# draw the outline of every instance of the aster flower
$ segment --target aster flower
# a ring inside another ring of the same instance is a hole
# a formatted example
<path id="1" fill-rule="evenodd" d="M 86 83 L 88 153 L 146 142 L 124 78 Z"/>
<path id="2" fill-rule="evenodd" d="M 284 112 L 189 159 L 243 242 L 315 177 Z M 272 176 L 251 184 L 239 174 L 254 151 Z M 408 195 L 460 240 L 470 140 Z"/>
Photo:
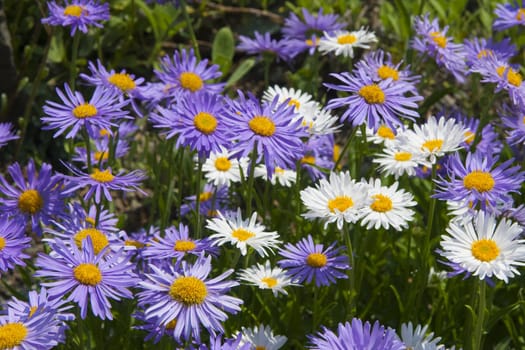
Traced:
<path id="1" fill-rule="evenodd" d="M 71 292 L 67 299 L 76 303 L 80 306 L 81 318 L 85 320 L 89 306 L 94 315 L 103 319 L 113 319 L 109 298 L 119 301 L 123 298 L 131 298 L 132 294 L 127 288 L 135 286 L 137 282 L 136 276 L 132 271 L 133 266 L 129 262 L 129 257 L 118 252 L 111 255 L 106 254 L 107 246 L 99 254 L 95 254 L 91 238 L 83 240 L 81 251 L 73 242 L 67 245 L 59 239 L 50 245 L 53 253 L 49 255 L 39 254 L 36 264 L 39 269 L 35 272 L 35 276 L 51 279 L 51 282 L 45 282 L 41 285 L 49 287 L 48 292 L 49 297 L 62 297 L 67 293 Z"/>
<path id="2" fill-rule="evenodd" d="M 238 276 L 239 280 L 244 281 L 248 284 L 256 286 L 260 289 L 270 289 L 276 298 L 280 292 L 281 293 L 288 296 L 288 292 L 284 289 L 289 286 L 293 286 L 297 285 L 291 278 L 285 270 L 278 267 L 271 268 L 270 261 L 266 260 L 264 264 L 258 264 L 240 271 Z"/>
<path id="3" fill-rule="evenodd" d="M 514 26 L 525 26 L 525 1 L 520 1 L 514 0 L 513 4 L 497 4 L 494 14 L 498 17 L 493 21 L 493 29 L 497 31 L 505 30 Z"/>
<path id="4" fill-rule="evenodd" d="M 218 187 L 224 186 L 229 187 L 231 183 L 236 183 L 241 181 L 241 168 L 242 170 L 242 174 L 246 174 L 248 167 L 248 158 L 243 157 L 239 159 L 233 157 L 233 152 L 228 150 L 224 147 L 220 146 L 218 151 L 211 152 L 209 156 L 203 164 L 202 170 L 207 181 Z"/>
<path id="5" fill-rule="evenodd" d="M 304 146 L 304 155 L 301 160 L 301 166 L 307 170 L 311 179 L 316 180 L 321 178 L 325 178 L 330 171 L 333 170 L 335 163 L 333 155 L 333 150 L 334 140 L 333 135 L 314 135 L 308 139 Z"/>
<path id="6" fill-rule="evenodd" d="M 227 313 L 236 314 L 240 309 L 241 299 L 227 295 L 231 288 L 237 286 L 238 282 L 225 280 L 234 270 L 228 270 L 220 275 L 211 279 L 207 278 L 211 271 L 211 257 L 201 256 L 194 265 L 189 265 L 184 261 L 181 265 L 181 270 L 177 271 L 170 265 L 166 271 L 152 265 L 152 273 L 145 273 L 143 281 L 139 284 L 142 290 L 139 294 L 139 305 L 144 308 L 146 317 L 158 318 L 158 325 L 165 325 L 176 319 L 176 324 L 173 330 L 173 337 L 178 341 L 182 338 L 186 340 L 194 339 L 200 343 L 201 325 L 212 335 L 224 332 L 222 324 L 228 317 Z"/>
<path id="7" fill-rule="evenodd" d="M 285 169 L 278 167 L 274 168 L 274 173 L 268 178 L 268 172 L 264 164 L 261 164 L 256 166 L 254 173 L 255 177 L 260 177 L 274 185 L 278 184 L 284 187 L 291 187 L 295 182 L 297 178 L 297 173 L 295 170 Z"/>
<path id="8" fill-rule="evenodd" d="M 505 129 L 506 135 L 506 139 L 509 145 L 514 145 L 525 144 L 525 106 L 512 106 L 504 105 L 501 113 L 504 126 L 507 128 Z"/>
<path id="9" fill-rule="evenodd" d="M 261 325 L 251 328 L 242 327 L 241 335 L 242 335 L 241 345 L 248 344 L 250 345 L 250 348 L 270 350 L 277 350 L 281 348 L 287 341 L 287 337 L 279 335 L 274 335 L 272 330 L 269 326 Z"/>
<path id="10" fill-rule="evenodd" d="M 393 129 L 385 125 L 380 125 L 375 132 L 372 128 L 366 128 L 366 138 L 367 142 L 371 142 L 375 144 L 383 144 L 386 146 L 395 146 L 397 141 L 397 135 L 405 128 L 400 126 L 400 127 Z M 362 131 L 357 130 L 358 135 L 360 135 Z"/>
<path id="11" fill-rule="evenodd" d="M 225 211 L 229 210 L 230 201 L 228 194 L 228 187 L 224 186 L 219 186 L 217 187 L 211 184 L 206 184 L 203 190 L 199 195 L 200 216 L 201 215 L 208 217 L 215 217 L 221 211 Z M 180 211 L 181 216 L 185 216 L 190 212 L 196 210 L 196 202 L 197 196 L 193 195 L 183 198 L 185 203 L 181 206 Z"/>
<path id="12" fill-rule="evenodd" d="M 236 338 L 230 339 L 222 339 L 221 334 L 215 337 L 211 336 L 210 339 L 210 344 L 208 348 L 205 344 L 202 344 L 198 347 L 190 347 L 191 350 L 251 350 L 252 348 L 251 343 L 241 344 L 242 339 L 242 335 L 243 334 L 239 333 Z"/>
<path id="13" fill-rule="evenodd" d="M 329 179 L 321 179 L 315 188 L 309 187 L 300 192 L 301 199 L 308 211 L 303 216 L 308 219 L 314 219 L 319 218 L 325 221 L 325 228 L 331 223 L 336 222 L 338 229 L 342 229 L 344 222 L 353 223 L 357 222 L 363 215 L 365 206 L 369 205 L 370 200 L 367 192 L 368 188 L 364 183 L 357 183 L 350 176 L 349 171 L 339 173 L 330 173 Z"/>
<path id="14" fill-rule="evenodd" d="M 107 164 L 111 152 L 109 143 L 107 139 L 95 139 L 94 146 L 96 146 L 92 150 L 90 156 L 90 161 L 94 164 L 101 166 Z M 113 151 L 112 150 L 114 159 L 119 159 L 125 156 L 129 151 L 130 147 L 127 141 L 123 140 L 119 137 L 116 141 Z M 78 162 L 82 163 L 82 167 L 87 170 L 88 166 L 88 162 L 87 151 L 85 147 L 75 147 L 75 154 L 72 160 Z"/>
<path id="15" fill-rule="evenodd" d="M 449 181 L 440 176 L 436 183 L 437 185 L 436 192 L 433 197 L 444 200 L 449 200 L 463 202 L 467 202 L 474 208 L 479 208 L 493 212 L 498 202 L 508 202 L 512 200 L 511 193 L 519 193 L 522 184 L 525 179 L 525 172 L 521 171 L 519 165 L 511 166 L 515 160 L 511 159 L 497 165 L 498 157 L 487 156 L 477 153 L 468 153 L 464 164 L 458 154 L 452 155 L 449 159 L 447 166 Z"/>
<path id="16" fill-rule="evenodd" d="M 449 235 L 443 235 L 441 243 L 442 250 L 440 254 L 451 262 L 457 264 L 462 268 L 482 280 L 488 277 L 495 277 L 507 283 L 510 278 L 520 274 L 516 267 L 525 265 L 525 240 L 519 239 L 523 231 L 523 227 L 506 219 L 498 220 L 490 214 L 480 211 L 470 221 L 451 221 L 446 230 Z"/>
<path id="17" fill-rule="evenodd" d="M 159 324 L 159 317 L 146 317 L 143 311 L 138 311 L 131 315 L 140 323 L 132 328 L 144 331 L 148 333 L 144 338 L 145 341 L 148 341 L 152 339 L 155 344 L 159 342 L 163 337 L 169 337 L 171 341 L 178 345 L 183 345 L 174 339 L 173 338 L 173 332 L 177 322 L 176 318 L 165 325 Z"/>
<path id="18" fill-rule="evenodd" d="M 238 208 L 236 213 L 225 216 L 219 211 L 218 218 L 214 218 L 207 220 L 206 228 L 216 233 L 208 237 L 212 240 L 214 245 L 221 245 L 228 243 L 235 245 L 244 257 L 247 253 L 248 245 L 256 250 L 259 255 L 264 257 L 281 243 L 277 232 L 273 231 L 267 232 L 265 226 L 257 223 L 257 214 L 255 211 L 248 220 L 243 220 L 240 208 Z"/>
<path id="19" fill-rule="evenodd" d="M 63 105 L 52 101 L 47 101 L 43 109 L 46 115 L 40 119 L 44 122 L 43 130 L 50 130 L 58 129 L 53 136 L 56 137 L 68 131 L 65 138 L 74 138 L 84 127 L 90 135 L 95 135 L 94 128 L 97 127 L 103 129 L 111 129 L 112 126 L 116 126 L 116 121 L 123 118 L 129 118 L 128 111 L 121 109 L 129 103 L 129 101 L 118 101 L 118 95 L 113 92 L 102 87 L 96 87 L 88 103 L 80 92 L 73 92 L 67 84 L 64 84 L 65 95 L 58 87 L 56 92 L 62 101 Z"/>
<path id="20" fill-rule="evenodd" d="M 312 14 L 305 8 L 300 8 L 303 16 L 303 20 L 299 19 L 295 13 L 291 12 L 285 20 L 282 32 L 285 37 L 292 38 L 296 38 L 301 40 L 305 40 L 309 39 L 311 34 L 314 34 L 319 37 L 325 32 L 330 32 L 343 29 L 347 24 L 340 20 L 340 16 L 336 14 L 323 14 L 323 8 L 321 7 L 316 15 Z"/>
<path id="21" fill-rule="evenodd" d="M 233 134 L 237 136 L 237 141 L 231 149 L 243 156 L 247 156 L 253 151 L 257 152 L 256 162 L 260 163 L 263 158 L 270 177 L 276 166 L 283 168 L 293 168 L 297 159 L 301 158 L 302 146 L 301 137 L 307 136 L 299 120 L 295 120 L 296 115 L 291 107 L 284 103 L 279 104 L 276 96 L 272 102 L 260 104 L 258 100 L 250 93 L 247 100 L 243 94 L 239 91 L 239 100 L 230 102 L 228 114 L 228 124 Z"/>
<path id="22" fill-rule="evenodd" d="M 420 116 L 416 110 L 418 101 L 422 101 L 423 97 L 418 95 L 409 96 L 405 96 L 411 89 L 409 85 L 392 84 L 390 79 L 375 83 L 368 72 L 362 69 L 358 69 L 353 76 L 347 72 L 330 74 L 344 84 L 334 84 L 324 83 L 326 87 L 339 91 L 344 91 L 353 93 L 347 97 L 332 98 L 327 105 L 328 110 L 342 107 L 347 108 L 341 117 L 341 121 L 350 120 L 354 127 L 364 123 L 369 127 L 375 130 L 381 125 L 386 125 L 391 128 L 395 128 L 400 126 L 404 123 L 397 117 L 401 117 L 412 120 Z"/>
<path id="23" fill-rule="evenodd" d="M 351 32 L 343 30 L 336 30 L 332 32 L 324 31 L 324 36 L 320 38 L 318 48 L 321 53 L 325 54 L 333 52 L 337 56 L 341 55 L 352 58 L 354 57 L 354 48 L 358 48 L 369 49 L 371 43 L 377 42 L 377 38 L 373 32 L 370 32 L 362 27 L 357 31 L 353 31 Z"/>
<path id="24" fill-rule="evenodd" d="M 23 223 L 17 220 L 11 219 L 4 215 L 0 215 L 0 272 L 5 272 L 14 268 L 15 265 L 25 266 L 23 259 L 28 259 L 29 256 L 22 251 L 30 247 L 31 238 L 25 235 Z"/>
<path id="25" fill-rule="evenodd" d="M 474 39 L 464 41 L 464 47 L 466 58 L 466 62 L 469 67 L 476 65 L 478 61 L 486 59 L 488 57 L 496 57 L 498 60 L 507 61 L 518 53 L 516 46 L 512 44 L 510 38 L 505 38 L 500 42 L 493 41 L 492 38 L 487 39 L 483 38 L 472 38 Z"/>
<path id="26" fill-rule="evenodd" d="M 0 123 L 0 148 L 6 145 L 7 143 L 8 142 L 19 138 L 20 137 L 16 135 L 16 132 L 11 128 L 13 127 L 11 123 Z"/>
<path id="27" fill-rule="evenodd" d="M 409 349 L 418 350 L 433 350 L 444 349 L 444 347 L 439 345 L 441 338 L 439 337 L 434 338 L 434 333 L 432 332 L 427 335 L 428 324 L 424 326 L 418 325 L 414 330 L 414 327 L 410 321 L 408 324 L 404 323 L 401 326 L 401 339 L 406 347 Z"/>
<path id="28" fill-rule="evenodd" d="M 20 220 L 23 222 L 31 221 L 31 227 L 34 232 L 40 235 L 42 231 L 41 224 L 48 225 L 52 219 L 63 217 L 64 201 L 67 196 L 67 192 L 60 176 L 53 173 L 52 168 L 49 164 L 43 162 L 39 172 L 37 172 L 33 158 L 31 159 L 26 167 L 27 181 L 25 178 L 22 169 L 18 163 L 14 163 L 8 167 L 8 172 L 14 182 L 13 186 L 0 174 L 0 197 L 3 197 L 0 203 L 0 212 L 9 216 L 13 219 Z"/>
<path id="29" fill-rule="evenodd" d="M 272 38 L 269 32 L 262 34 L 255 30 L 254 34 L 255 38 L 253 39 L 243 35 L 239 36 L 240 43 L 237 47 L 238 50 L 251 55 L 274 55 L 278 59 L 285 61 L 290 60 L 296 52 L 287 49 L 286 40 L 282 40 L 278 41 Z"/>
<path id="30" fill-rule="evenodd" d="M 103 27 L 100 21 L 106 21 L 110 19 L 109 4 L 105 3 L 100 4 L 97 0 L 65 0 L 65 6 L 60 6 L 54 1 L 48 1 L 47 5 L 51 16 L 42 19 L 42 23 L 48 24 L 54 26 L 71 26 L 70 36 L 74 36 L 77 30 L 87 33 L 88 31 L 88 26 L 95 26 L 101 28 Z"/>
<path id="31" fill-rule="evenodd" d="M 496 132 L 494 128 L 490 123 L 485 125 L 481 130 L 478 130 L 480 125 L 480 120 L 476 118 L 466 116 L 460 111 L 456 110 L 451 112 L 449 117 L 453 118 L 464 125 L 466 129 L 463 147 L 469 150 L 483 153 L 484 154 L 499 154 L 503 146 L 502 142 L 499 140 L 499 136 Z"/>
<path id="32" fill-rule="evenodd" d="M 305 282 L 310 284 L 314 279 L 316 287 L 323 286 L 327 286 L 336 282 L 336 279 L 348 278 L 345 270 L 351 269 L 348 263 L 348 257 L 344 255 L 338 255 L 344 248 L 335 248 L 335 242 L 325 248 L 323 244 L 315 244 L 311 235 L 304 238 L 294 245 L 287 243 L 284 248 L 279 251 L 279 255 L 285 258 L 278 261 L 278 265 L 283 268 L 287 269 L 288 273 L 293 278 L 294 282 L 301 283 Z"/>

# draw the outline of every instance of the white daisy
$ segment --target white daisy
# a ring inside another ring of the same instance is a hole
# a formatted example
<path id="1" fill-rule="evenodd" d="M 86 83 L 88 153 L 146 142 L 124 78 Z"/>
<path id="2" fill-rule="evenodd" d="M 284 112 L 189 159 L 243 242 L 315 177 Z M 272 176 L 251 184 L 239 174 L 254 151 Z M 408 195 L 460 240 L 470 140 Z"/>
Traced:
<path id="1" fill-rule="evenodd" d="M 339 123 L 339 117 L 332 114 L 329 110 L 319 107 L 314 114 L 312 119 L 309 119 L 306 117 L 303 118 L 303 124 L 308 127 L 308 132 L 312 135 L 323 135 L 332 134 L 339 131 L 343 124 Z"/>
<path id="2" fill-rule="evenodd" d="M 329 180 L 322 178 L 316 188 L 308 187 L 300 193 L 302 201 L 309 211 L 302 215 L 309 219 L 321 218 L 325 220 L 325 229 L 329 223 L 337 222 L 337 228 L 341 230 L 344 222 L 354 223 L 362 217 L 364 207 L 370 204 L 371 201 L 368 196 L 366 184 L 360 183 L 356 183 L 350 176 L 349 171 L 339 173 L 330 173 Z"/>
<path id="3" fill-rule="evenodd" d="M 288 337 L 279 335 L 274 335 L 272 330 L 269 326 L 259 325 L 259 327 L 249 328 L 242 327 L 242 339 L 240 345 L 251 344 L 250 349 L 279 350 L 286 342 Z"/>
<path id="4" fill-rule="evenodd" d="M 451 236 L 442 236 L 441 245 L 443 249 L 441 255 L 482 280 L 494 276 L 508 283 L 508 278 L 520 274 L 516 267 L 525 265 L 525 240 L 519 238 L 524 229 L 519 225 L 503 218 L 498 223 L 495 217 L 480 210 L 470 221 L 450 221 L 447 231 Z"/>
<path id="5" fill-rule="evenodd" d="M 363 28 L 359 30 L 350 32 L 348 31 L 337 30 L 330 33 L 324 31 L 324 36 L 319 41 L 319 51 L 325 54 L 331 52 L 338 56 L 342 55 L 346 57 L 350 56 L 352 58 L 354 57 L 354 53 L 353 49 L 358 47 L 359 48 L 370 49 L 369 43 L 370 44 L 378 41 L 374 33 L 370 32 Z"/>
<path id="6" fill-rule="evenodd" d="M 273 186 L 277 183 L 284 187 L 291 187 L 295 182 L 297 177 L 297 173 L 293 170 L 285 169 L 278 167 L 275 168 L 273 173 L 270 179 L 268 179 L 266 166 L 263 164 L 259 164 L 255 169 L 254 173 L 255 177 L 260 177 L 266 180 L 266 181 L 270 181 Z"/>
<path id="7" fill-rule="evenodd" d="M 276 296 L 280 293 L 288 295 L 287 291 L 284 288 L 288 286 L 296 286 L 297 284 L 292 282 L 290 277 L 286 272 L 286 271 L 278 267 L 272 268 L 269 261 L 267 260 L 264 265 L 260 264 L 255 265 L 246 269 L 241 270 L 239 274 L 239 280 L 247 282 L 249 284 L 257 286 L 261 289 L 271 289 L 272 293 Z"/>
<path id="8" fill-rule="evenodd" d="M 368 184 L 369 186 L 368 192 L 373 201 L 371 204 L 363 209 L 364 215 L 361 221 L 361 225 L 369 229 L 373 228 L 377 230 L 382 227 L 388 230 L 391 225 L 395 230 L 400 231 L 408 227 L 408 222 L 413 220 L 414 211 L 408 208 L 417 204 L 413 199 L 413 195 L 401 189 L 398 190 L 398 182 L 394 182 L 391 186 L 381 186 L 381 179 L 370 179 Z"/>
<path id="9" fill-rule="evenodd" d="M 442 345 L 438 344 L 441 339 L 441 337 L 434 338 L 434 333 L 430 333 L 426 336 L 428 325 L 422 326 L 418 324 L 415 330 L 411 322 L 407 324 L 402 324 L 401 329 L 401 339 L 406 347 L 413 350 L 443 350 L 446 348 Z"/>
<path id="10" fill-rule="evenodd" d="M 366 130 L 367 137 L 367 141 L 372 142 L 375 144 L 383 144 L 387 146 L 393 145 L 397 140 L 396 136 L 399 134 L 402 129 L 399 128 L 395 130 L 393 130 L 389 127 L 385 125 L 381 125 L 375 133 L 373 129 L 367 127 Z"/>
<path id="11" fill-rule="evenodd" d="M 237 213 L 225 217 L 222 213 L 218 213 L 218 217 L 207 220 L 207 228 L 215 232 L 209 237 L 213 242 L 213 244 L 221 246 L 225 243 L 229 243 L 239 248 L 243 256 L 247 254 L 247 247 L 249 246 L 255 249 L 260 256 L 267 256 L 267 251 L 271 251 L 281 243 L 278 233 L 274 231 L 269 232 L 265 231 L 265 226 L 257 223 L 257 212 L 252 213 L 251 219 L 243 220 L 240 208 L 238 208 Z"/>
<path id="12" fill-rule="evenodd" d="M 212 183 L 216 186 L 230 186 L 231 183 L 240 182 L 241 180 L 241 175 L 240 168 L 242 168 L 243 174 L 246 174 L 249 160 L 245 157 L 239 159 L 233 158 L 233 152 L 228 151 L 227 149 L 221 146 L 220 152 L 212 152 L 203 165 L 202 169 L 208 182 Z"/>
<path id="13" fill-rule="evenodd" d="M 377 155 L 377 158 L 373 159 L 373 162 L 379 164 L 379 171 L 388 175 L 394 175 L 396 179 L 404 174 L 409 176 L 413 176 L 416 174 L 416 170 L 419 165 L 426 164 L 424 155 L 418 152 L 415 152 L 411 149 L 399 147 L 399 143 L 394 143 L 391 145 L 386 145 L 382 154 Z"/>

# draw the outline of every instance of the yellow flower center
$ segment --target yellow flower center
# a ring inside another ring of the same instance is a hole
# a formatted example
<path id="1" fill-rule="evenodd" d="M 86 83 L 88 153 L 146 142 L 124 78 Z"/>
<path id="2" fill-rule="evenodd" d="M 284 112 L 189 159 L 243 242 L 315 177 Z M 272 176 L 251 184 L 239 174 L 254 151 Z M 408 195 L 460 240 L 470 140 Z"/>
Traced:
<path id="1" fill-rule="evenodd" d="M 174 319 L 172 320 L 166 324 L 165 328 L 167 329 L 165 330 L 172 330 L 176 327 L 177 321 L 178 320 Z"/>
<path id="2" fill-rule="evenodd" d="M 447 40 L 445 36 L 438 32 L 431 32 L 430 35 L 435 44 L 442 48 L 445 48 L 447 44 Z"/>
<path id="3" fill-rule="evenodd" d="M 5 248 L 6 244 L 5 238 L 0 236 L 0 252 Z"/>
<path id="4" fill-rule="evenodd" d="M 272 277 L 264 277 L 266 278 L 262 278 L 261 281 L 266 284 L 269 288 L 272 288 L 278 284 L 278 280 Z"/>
<path id="5" fill-rule="evenodd" d="M 95 264 L 89 263 L 82 263 L 73 269 L 73 274 L 76 280 L 82 284 L 91 286 L 95 286 L 99 284 L 102 280 L 102 274 L 99 268 Z"/>
<path id="6" fill-rule="evenodd" d="M 125 92 L 132 90 L 137 86 L 129 74 L 125 73 L 116 73 L 112 75 L 108 78 L 109 82 L 121 90 Z"/>
<path id="7" fill-rule="evenodd" d="M 489 172 L 479 171 L 473 171 L 464 177 L 463 181 L 465 188 L 470 190 L 474 189 L 480 192 L 485 192 L 489 191 L 493 188 L 495 184 L 495 180 Z"/>
<path id="8" fill-rule="evenodd" d="M 464 134 L 465 138 L 465 142 L 470 145 L 473 142 L 475 138 L 475 133 L 474 133 L 470 131 L 466 131 Z"/>
<path id="9" fill-rule="evenodd" d="M 380 136 L 382 138 L 391 140 L 395 139 L 395 135 L 392 129 L 391 130 L 388 126 L 382 125 L 378 128 L 377 135 Z"/>
<path id="10" fill-rule="evenodd" d="M 95 160 L 98 162 L 101 160 L 107 160 L 109 156 L 109 153 L 105 151 L 96 151 L 94 155 Z"/>
<path id="11" fill-rule="evenodd" d="M 255 236 L 255 234 L 249 231 L 242 228 L 237 228 L 239 229 L 234 230 L 231 235 L 235 238 L 239 240 L 239 241 L 243 241 L 243 242 Z"/>
<path id="12" fill-rule="evenodd" d="M 472 243 L 471 250 L 473 256 L 477 259 L 484 262 L 489 262 L 495 259 L 499 256 L 500 251 L 498 245 L 493 240 L 489 239 L 482 239 L 476 241 Z"/>
<path id="13" fill-rule="evenodd" d="M 30 214 L 34 214 L 38 212 L 42 209 L 43 205 L 43 200 L 38 191 L 33 189 L 30 189 L 25 191 L 19 196 L 18 203 L 19 208 L 22 212 Z"/>
<path id="14" fill-rule="evenodd" d="M 76 242 L 77 247 L 82 248 L 82 243 L 85 238 L 89 236 L 91 239 L 93 245 L 94 253 L 97 254 L 109 244 L 108 238 L 103 232 L 98 230 L 94 228 L 88 228 L 81 230 L 75 234 L 74 238 L 75 244 Z"/>
<path id="15" fill-rule="evenodd" d="M 200 202 L 204 202 L 210 200 L 212 198 L 213 194 L 212 192 L 204 192 L 200 194 L 199 197 Z"/>
<path id="16" fill-rule="evenodd" d="M 305 156 L 301 159 L 301 163 L 303 164 L 306 164 L 315 165 L 315 157 L 311 155 L 307 155 L 309 156 Z"/>
<path id="17" fill-rule="evenodd" d="M 353 44 L 357 41 L 357 37 L 355 35 L 351 34 L 344 34 L 337 37 L 337 43 L 343 45 L 349 44 Z"/>
<path id="18" fill-rule="evenodd" d="M 421 148 L 423 149 L 427 148 L 426 149 L 431 152 L 438 151 L 440 150 L 443 144 L 444 140 L 440 139 L 432 139 L 425 142 L 424 142 Z"/>
<path id="19" fill-rule="evenodd" d="M 94 169 L 93 173 L 90 176 L 92 179 L 98 182 L 104 183 L 111 182 L 114 178 L 114 177 L 109 169 L 103 170 L 105 171 L 101 171 L 98 169 Z"/>
<path id="20" fill-rule="evenodd" d="M 207 288 L 204 282 L 196 277 L 190 276 L 186 277 L 185 276 L 177 278 L 170 287 L 169 294 L 173 299 L 181 303 L 188 305 L 193 305 L 202 304 L 206 298 L 207 294 Z"/>
<path id="21" fill-rule="evenodd" d="M 268 137 L 273 135 L 275 131 L 275 125 L 273 121 L 269 118 L 265 116 L 255 116 L 248 123 L 251 130 L 255 133 L 262 136 Z"/>
<path id="22" fill-rule="evenodd" d="M 145 244 L 140 242 L 136 240 L 125 240 L 124 245 L 127 246 L 133 246 L 138 249 L 144 248 Z"/>
<path id="23" fill-rule="evenodd" d="M 203 86 L 203 82 L 199 75 L 196 74 L 192 72 L 184 72 L 180 74 L 179 79 L 181 87 L 190 91 L 193 92 L 200 90 Z"/>
<path id="24" fill-rule="evenodd" d="M 321 253 L 311 253 L 307 256 L 306 261 L 306 263 L 310 266 L 315 268 L 319 268 L 324 267 L 327 263 L 327 256 Z"/>
<path id="25" fill-rule="evenodd" d="M 66 6 L 63 12 L 64 15 L 69 16 L 79 17 L 82 15 L 84 11 L 86 12 L 83 6 L 75 5 L 69 5 L 67 6 Z"/>
<path id="26" fill-rule="evenodd" d="M 317 46 L 318 42 L 318 39 L 316 38 L 313 39 L 315 40 L 310 39 L 306 39 L 305 42 L 308 46 L 312 47 L 313 46 Z"/>
<path id="27" fill-rule="evenodd" d="M 78 119 L 82 119 L 89 118 L 95 116 L 98 112 L 97 108 L 93 105 L 88 103 L 84 103 L 75 107 L 72 112 L 74 116 Z"/>
<path id="28" fill-rule="evenodd" d="M 381 79 L 386 79 L 391 78 L 395 81 L 399 80 L 399 75 L 397 70 L 393 68 L 388 66 L 382 65 L 379 69 L 378 67 L 377 73 Z"/>
<path id="29" fill-rule="evenodd" d="M 393 208 L 392 201 L 389 197 L 381 194 L 377 194 L 372 196 L 373 199 L 374 197 L 374 201 L 370 206 L 370 207 L 373 211 L 380 212 L 385 212 L 389 211 Z"/>
<path id="30" fill-rule="evenodd" d="M 256 346 L 255 349 L 256 350 L 266 350 L 266 347 L 264 346 L 258 345 L 260 346 Z"/>
<path id="31" fill-rule="evenodd" d="M 394 159 L 397 161 L 408 161 L 412 158 L 412 154 L 408 152 L 396 152 L 394 155 Z"/>
<path id="32" fill-rule="evenodd" d="M 299 109 L 301 104 L 298 100 L 294 99 L 290 99 L 288 102 L 288 106 L 294 106 L 296 111 L 297 110 Z"/>
<path id="33" fill-rule="evenodd" d="M 489 57 L 493 56 L 493 50 L 489 49 L 481 49 L 477 55 L 477 58 L 480 59 Z"/>
<path id="34" fill-rule="evenodd" d="M 5 350 L 11 349 L 22 344 L 27 335 L 28 331 L 24 324 L 20 322 L 14 323 L 7 323 L 0 326 L 0 349 Z"/>
<path id="35" fill-rule="evenodd" d="M 102 129 L 99 131 L 99 135 L 102 137 L 109 137 L 110 135 L 110 131 L 106 129 Z"/>
<path id="36" fill-rule="evenodd" d="M 215 168 L 220 171 L 224 172 L 228 171 L 231 167 L 231 163 L 227 157 L 218 157 L 215 161 Z"/>
<path id="37" fill-rule="evenodd" d="M 517 12 L 516 16 L 516 20 L 521 21 L 525 19 L 525 10 L 524 8 L 520 8 Z"/>
<path id="38" fill-rule="evenodd" d="M 174 250 L 177 251 L 186 252 L 195 249 L 196 245 L 193 241 L 185 240 L 179 240 L 175 242 Z"/>
<path id="39" fill-rule="evenodd" d="M 208 135 L 213 133 L 216 129 L 217 125 L 217 120 L 212 114 L 204 112 L 200 112 L 195 116 L 193 121 L 196 128 L 198 130 L 204 134 Z"/>
<path id="40" fill-rule="evenodd" d="M 518 87 L 520 86 L 522 82 L 522 78 L 520 74 L 512 69 L 511 67 L 509 67 L 501 66 L 496 69 L 497 73 L 502 78 L 506 70 L 507 74 L 507 80 L 510 84 L 515 86 Z"/>
<path id="41" fill-rule="evenodd" d="M 373 85 L 368 85 L 364 86 L 359 90 L 358 94 L 369 104 L 382 104 L 385 100 L 385 95 L 381 88 L 376 84 L 371 84 Z"/>
<path id="42" fill-rule="evenodd" d="M 334 213 L 336 208 L 339 212 L 343 212 L 349 208 L 353 207 L 353 200 L 349 197 L 345 195 L 341 196 L 339 196 L 335 198 L 328 201 L 328 207 L 330 211 L 330 212 Z"/>

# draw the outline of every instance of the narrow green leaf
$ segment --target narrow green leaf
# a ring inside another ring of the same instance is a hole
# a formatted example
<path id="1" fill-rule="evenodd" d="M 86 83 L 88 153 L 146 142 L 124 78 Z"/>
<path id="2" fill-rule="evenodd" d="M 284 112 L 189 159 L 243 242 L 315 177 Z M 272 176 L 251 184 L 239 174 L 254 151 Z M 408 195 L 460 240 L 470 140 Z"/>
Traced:
<path id="1" fill-rule="evenodd" d="M 248 73 L 255 64 L 255 59 L 251 58 L 242 62 L 232 74 L 228 80 L 226 84 L 226 87 L 232 86 L 234 84 L 239 80 L 246 74 Z"/>

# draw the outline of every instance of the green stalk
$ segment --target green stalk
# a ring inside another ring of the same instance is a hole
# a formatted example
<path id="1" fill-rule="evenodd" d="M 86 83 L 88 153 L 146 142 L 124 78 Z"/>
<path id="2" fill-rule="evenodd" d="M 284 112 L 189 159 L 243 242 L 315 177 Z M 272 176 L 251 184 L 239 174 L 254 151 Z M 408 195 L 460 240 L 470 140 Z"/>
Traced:
<path id="1" fill-rule="evenodd" d="M 478 310 L 474 332 L 473 337 L 473 349 L 478 350 L 482 349 L 482 345 L 483 329 L 485 319 L 486 299 L 486 282 L 483 280 L 479 280 L 479 291 Z"/>
<path id="2" fill-rule="evenodd" d="M 254 146 L 254 148 L 250 156 L 250 166 L 248 176 L 247 185 L 245 189 L 246 191 L 246 209 L 247 207 L 246 215 L 249 216 L 252 214 L 252 200 L 254 180 L 255 178 L 254 174 L 256 163 L 257 154 L 256 150 L 256 146 Z"/>
<path id="3" fill-rule="evenodd" d="M 352 140 L 356 133 L 357 128 L 353 128 L 355 129 L 352 129 L 351 133 L 348 138 L 342 150 L 341 151 L 339 158 L 336 162 L 334 166 L 334 169 L 337 170 L 342 160 L 350 145 Z"/>
<path id="4" fill-rule="evenodd" d="M 92 168 L 91 151 L 90 137 L 86 129 L 83 129 L 82 132 L 86 148 L 87 164 L 87 169 L 89 174 L 93 173 L 92 172 Z"/>
<path id="5" fill-rule="evenodd" d="M 77 30 L 73 38 L 72 51 L 72 55 L 70 65 L 70 77 L 69 84 L 72 91 L 76 90 L 75 89 L 75 84 L 77 72 L 76 68 L 76 63 L 78 55 L 78 52 L 80 40 L 80 35 Z"/>
<path id="6" fill-rule="evenodd" d="M 349 231 L 348 224 L 345 223 L 343 226 L 343 230 L 342 232 L 347 248 L 347 253 L 349 257 L 351 269 L 348 270 L 349 290 L 350 295 L 348 303 L 348 308 L 347 317 L 351 318 L 352 316 L 356 314 L 355 303 L 355 299 L 356 295 L 355 290 L 355 265 L 353 253 L 352 243 Z"/>
<path id="7" fill-rule="evenodd" d="M 198 44 L 191 20 L 187 11 L 187 7 L 186 0 L 181 0 L 181 5 L 180 7 L 182 10 L 183 15 L 187 25 L 188 30 L 194 51 L 195 55 L 200 62 L 201 58 L 201 57 Z"/>
<path id="8" fill-rule="evenodd" d="M 197 173 L 196 190 L 196 202 L 195 206 L 196 220 L 196 225 L 195 230 L 197 239 L 198 238 L 200 238 L 201 230 L 201 225 L 200 204 L 201 184 L 202 170 L 203 162 L 199 156 L 198 161 L 198 169 Z"/>

